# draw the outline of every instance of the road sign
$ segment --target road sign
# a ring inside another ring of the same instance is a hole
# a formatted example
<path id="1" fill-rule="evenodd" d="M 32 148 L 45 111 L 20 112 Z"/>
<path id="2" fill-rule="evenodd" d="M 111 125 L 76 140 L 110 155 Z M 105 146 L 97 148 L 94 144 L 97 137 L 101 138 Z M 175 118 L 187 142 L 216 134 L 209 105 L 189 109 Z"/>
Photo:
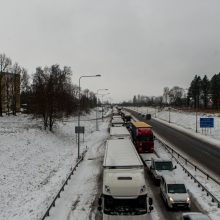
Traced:
<path id="1" fill-rule="evenodd" d="M 85 129 L 83 126 L 75 126 L 75 133 L 84 133 Z"/>
<path id="2" fill-rule="evenodd" d="M 214 118 L 210 117 L 205 117 L 207 118 L 204 117 L 202 118 L 200 118 L 200 128 L 213 128 L 214 126 Z"/>

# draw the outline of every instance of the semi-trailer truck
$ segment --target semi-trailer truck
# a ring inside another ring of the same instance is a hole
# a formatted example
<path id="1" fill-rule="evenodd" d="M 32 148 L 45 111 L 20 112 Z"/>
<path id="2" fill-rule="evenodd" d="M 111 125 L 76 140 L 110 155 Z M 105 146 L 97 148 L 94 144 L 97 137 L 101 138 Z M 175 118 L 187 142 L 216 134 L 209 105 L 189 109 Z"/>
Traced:
<path id="1" fill-rule="evenodd" d="M 127 138 L 131 138 L 131 136 L 129 132 L 126 127 L 122 126 L 120 127 L 110 127 L 110 138 L 113 139 L 120 139 Z"/>
<path id="2" fill-rule="evenodd" d="M 103 220 L 145 220 L 149 219 L 149 212 L 153 209 L 152 204 L 153 203 L 152 198 L 148 198 L 148 192 L 145 179 L 144 170 L 144 166 L 133 144 L 130 139 L 126 138 L 122 139 L 113 139 L 107 140 L 105 153 L 103 165 L 103 181 L 102 194 L 99 200 L 99 205 L 98 209 L 102 214 Z"/>
<path id="3" fill-rule="evenodd" d="M 152 129 L 152 126 L 146 123 L 141 121 L 139 121 L 133 122 L 135 121 L 131 122 L 131 126 L 130 129 L 133 142 L 138 152 L 139 153 L 143 153 L 150 152 L 150 153 L 154 152 L 154 137 Z"/>

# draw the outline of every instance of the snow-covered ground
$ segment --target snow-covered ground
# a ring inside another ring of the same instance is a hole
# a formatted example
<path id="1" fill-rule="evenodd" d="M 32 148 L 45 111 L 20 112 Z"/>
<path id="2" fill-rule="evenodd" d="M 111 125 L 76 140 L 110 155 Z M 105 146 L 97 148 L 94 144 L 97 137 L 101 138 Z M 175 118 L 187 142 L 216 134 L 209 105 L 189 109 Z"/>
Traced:
<path id="1" fill-rule="evenodd" d="M 71 118 L 55 125 L 54 132 L 44 131 L 40 122 L 26 115 L 19 115 L 17 116 L 7 116 L 0 118 L 0 220 L 37 220 L 41 218 L 65 180 L 70 171 L 71 167 L 75 165 L 77 156 L 77 147 L 75 129 L 77 122 L 76 118 Z M 91 112 L 91 114 L 81 117 L 82 121 L 80 125 L 85 126 L 85 134 L 84 141 L 81 145 L 81 152 L 88 146 L 88 150 L 85 159 L 80 165 L 65 190 L 56 204 L 56 208 L 51 210 L 51 215 L 49 219 L 53 220 L 66 219 L 70 220 L 81 219 L 94 219 L 95 214 L 92 209 L 92 204 L 96 196 L 98 190 L 97 181 L 100 171 L 100 158 L 103 154 L 104 150 L 102 145 L 108 135 L 107 131 L 108 121 L 103 122 L 99 121 L 99 131 L 96 131 L 96 121 L 91 119 L 95 119 L 95 112 Z M 215 220 L 220 219 L 220 209 L 218 209 L 216 203 L 212 203 L 209 197 L 189 179 L 179 166 L 178 169 L 178 174 L 186 180 L 192 195 L 206 212 Z M 195 131 L 195 115 L 191 113 L 184 113 L 172 111 L 170 125 L 187 132 Z M 217 115 L 213 115 L 215 118 L 215 127 L 210 134 L 203 135 L 201 130 L 198 129 L 199 133 L 194 133 L 194 135 L 202 135 L 206 140 L 219 145 L 220 133 L 220 119 Z M 220 190 L 209 182 L 198 173 L 194 173 L 206 186 L 211 188 L 215 194 L 220 195 Z M 168 111 L 156 111 L 156 119 L 168 124 Z M 165 150 L 160 145 L 156 145 L 158 154 L 163 157 L 169 156 Z M 155 109 L 143 108 L 137 110 L 146 113 L 151 113 L 154 117 Z M 159 219 L 157 210 L 154 210 L 151 216 L 153 220 Z M 188 167 L 193 172 L 193 168 Z"/>
<path id="2" fill-rule="evenodd" d="M 89 147 L 83 162 L 75 172 L 75 173 L 71 180 L 65 188 L 65 191 L 61 194 L 61 198 L 56 202 L 56 208 L 52 209 L 48 220 L 61 220 L 65 219 L 68 220 L 72 220 L 95 219 L 95 215 L 97 208 L 95 205 L 95 210 L 93 210 L 93 204 L 98 193 L 98 188 L 99 176 L 101 172 L 102 160 L 104 153 L 105 145 L 104 147 L 105 141 L 109 135 L 107 128 L 109 124 L 107 120 L 106 122 L 101 124 L 100 131 L 96 132 L 88 139 Z"/>
<path id="3" fill-rule="evenodd" d="M 77 122 L 75 118 L 71 118 L 62 123 L 57 123 L 54 129 L 54 132 L 44 131 L 41 126 L 42 123 L 25 115 L 20 115 L 16 116 L 7 116 L 0 118 L 0 207 L 0 220 L 36 220 L 41 218 L 56 194 L 59 190 L 69 173 L 72 166 L 76 163 L 77 155 L 77 147 L 75 129 Z M 81 153 L 86 146 L 90 149 L 94 144 L 95 149 L 99 143 L 107 135 L 103 135 L 103 131 L 98 132 L 94 132 L 96 128 L 96 124 L 95 120 L 89 120 L 95 118 L 95 112 L 91 112 L 91 114 L 86 116 L 81 117 L 81 126 L 85 126 L 85 132 L 84 143 L 81 144 Z"/>

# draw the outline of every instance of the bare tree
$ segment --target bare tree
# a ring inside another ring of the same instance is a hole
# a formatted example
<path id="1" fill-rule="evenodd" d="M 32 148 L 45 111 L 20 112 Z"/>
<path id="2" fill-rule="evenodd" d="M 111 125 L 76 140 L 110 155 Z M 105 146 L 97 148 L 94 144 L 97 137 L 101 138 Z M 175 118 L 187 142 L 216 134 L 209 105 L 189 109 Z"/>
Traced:
<path id="1" fill-rule="evenodd" d="M 30 88 L 30 76 L 28 74 L 27 70 L 25 68 L 21 68 L 21 92 L 27 92 Z"/>
<path id="2" fill-rule="evenodd" d="M 17 62 L 12 66 L 11 72 L 12 71 L 13 76 L 12 77 L 12 86 L 13 84 L 12 89 L 12 111 L 13 115 L 16 115 L 17 109 L 17 99 L 18 85 L 20 88 L 20 80 L 18 84 L 17 80 L 21 78 L 20 77 L 21 72 L 22 70 L 20 66 L 19 66 Z"/>
<path id="3" fill-rule="evenodd" d="M 35 75 L 34 73 L 33 88 L 34 101 L 33 108 L 34 112 L 36 116 L 43 116 L 44 122 L 44 129 L 48 127 L 51 132 L 55 121 L 55 120 L 60 119 L 65 115 L 69 114 L 71 110 L 68 105 L 72 105 L 71 100 L 72 99 L 71 92 L 72 90 L 70 80 L 71 71 L 69 67 L 64 67 L 62 71 L 58 65 L 53 65 L 49 68 L 47 67 L 42 70 L 42 68 L 37 68 Z"/>
<path id="4" fill-rule="evenodd" d="M 2 116 L 2 91 L 4 88 L 3 89 L 2 84 L 3 72 L 6 72 L 11 65 L 12 64 L 11 59 L 4 54 L 0 54 L 0 116 Z"/>

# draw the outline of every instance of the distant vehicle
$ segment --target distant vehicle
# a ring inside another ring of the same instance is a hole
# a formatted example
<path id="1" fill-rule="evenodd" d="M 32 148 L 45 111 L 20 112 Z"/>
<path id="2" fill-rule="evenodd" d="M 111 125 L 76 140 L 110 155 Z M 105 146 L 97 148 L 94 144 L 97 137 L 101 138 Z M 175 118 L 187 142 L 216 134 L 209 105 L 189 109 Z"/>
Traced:
<path id="1" fill-rule="evenodd" d="M 180 220 L 211 220 L 209 216 L 205 214 L 198 212 L 188 212 L 186 213 L 182 213 L 181 217 L 180 215 Z"/>
<path id="2" fill-rule="evenodd" d="M 189 194 L 186 188 L 183 180 L 177 177 L 170 175 L 163 175 L 161 176 L 160 185 L 160 189 L 162 197 L 166 204 L 168 208 L 190 208 L 191 206 L 191 202 Z"/>
<path id="3" fill-rule="evenodd" d="M 148 152 L 153 153 L 154 151 L 154 137 L 152 129 L 152 126 L 144 122 L 138 121 L 136 122 L 131 122 L 131 133 L 132 139 L 136 148 L 139 154 L 140 153 L 144 153 Z"/>
<path id="4" fill-rule="evenodd" d="M 111 122 L 111 126 L 113 127 L 120 126 L 118 127 L 123 126 L 124 126 L 124 122 L 122 118 L 120 117 L 113 117 Z"/>
<path id="5" fill-rule="evenodd" d="M 128 138 L 130 139 L 131 137 L 129 132 L 126 127 L 122 126 L 123 127 L 110 127 L 110 139 L 119 139 Z"/>
<path id="6" fill-rule="evenodd" d="M 106 148 L 103 165 L 103 183 L 102 194 L 99 200 L 99 205 L 98 210 L 102 212 L 103 220 L 124 220 L 128 219 L 147 220 L 148 218 L 148 212 L 153 209 L 152 204 L 153 203 L 152 198 L 148 198 L 147 193 L 147 188 L 145 180 L 144 171 L 144 166 L 131 140 L 127 139 L 115 139 L 111 140 L 107 140 Z"/>
<path id="7" fill-rule="evenodd" d="M 126 113 L 123 118 L 125 122 L 126 123 L 130 122 L 132 118 L 132 116 L 130 114 Z"/>
<path id="8" fill-rule="evenodd" d="M 146 114 L 146 115 L 145 119 L 148 120 L 152 119 L 151 118 L 151 114 Z"/>
<path id="9" fill-rule="evenodd" d="M 157 158 L 159 159 L 151 158 L 150 173 L 153 177 L 155 181 L 155 183 L 160 183 L 161 175 L 166 174 L 170 175 L 168 174 L 171 172 L 175 169 L 176 169 L 176 166 L 173 166 L 172 160 L 166 159 L 165 159 Z"/>

